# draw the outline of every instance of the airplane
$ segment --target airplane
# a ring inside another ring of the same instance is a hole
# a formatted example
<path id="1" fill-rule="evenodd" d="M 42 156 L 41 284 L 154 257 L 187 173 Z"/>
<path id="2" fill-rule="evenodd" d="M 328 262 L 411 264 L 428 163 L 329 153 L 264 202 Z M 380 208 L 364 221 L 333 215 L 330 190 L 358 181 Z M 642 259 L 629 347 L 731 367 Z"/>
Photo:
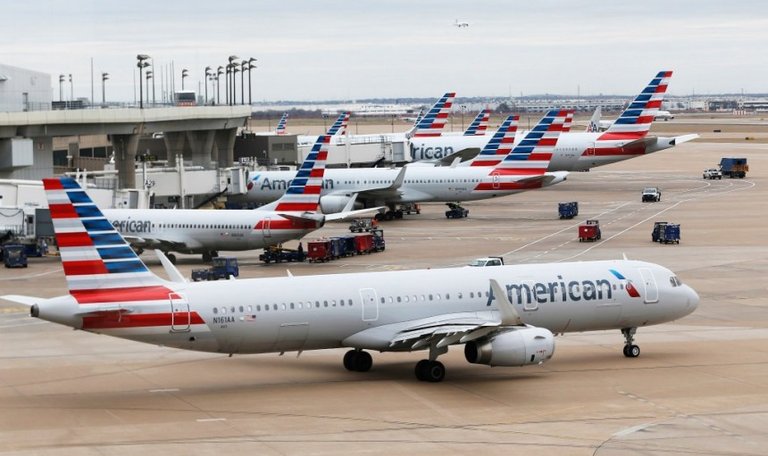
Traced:
<path id="1" fill-rule="evenodd" d="M 291 172 L 294 177 L 282 196 L 273 203 L 252 210 L 156 209 L 105 209 L 104 214 L 115 229 L 125 237 L 139 253 L 148 248 L 160 249 L 164 252 L 201 253 L 203 261 L 207 262 L 217 255 L 219 250 L 238 251 L 262 248 L 302 237 L 306 234 L 322 227 L 327 221 L 340 220 L 364 214 L 360 211 L 350 211 L 351 206 L 337 214 L 324 215 L 317 212 L 320 198 L 320 187 L 325 169 L 328 144 L 339 125 L 334 125 L 328 133 L 318 137 L 311 151 L 297 172 Z M 167 253 L 167 257 L 172 263 L 176 262 L 175 254 Z"/>
<path id="2" fill-rule="evenodd" d="M 591 132 L 605 131 L 614 123 L 615 119 L 611 120 L 607 119 L 601 119 L 600 107 L 598 105 L 592 117 L 589 125 L 586 131 Z M 653 120 L 662 120 L 666 121 L 675 118 L 669 111 L 659 110 L 654 116 Z"/>
<path id="3" fill-rule="evenodd" d="M 460 28 L 464 28 L 469 27 L 469 23 L 467 22 L 461 21 L 461 22 L 457 19 L 456 19 L 453 25 L 456 27 Z"/>
<path id="4" fill-rule="evenodd" d="M 283 113 L 279 121 L 278 122 L 276 129 L 276 134 L 279 135 L 285 135 L 286 133 L 286 126 L 287 122 L 288 114 L 286 111 L 285 113 Z"/>
<path id="5" fill-rule="evenodd" d="M 468 127 L 463 134 L 465 136 L 480 136 L 485 135 L 488 125 L 490 117 L 490 109 L 485 109 L 480 111 L 472 122 Z"/>
<path id="6" fill-rule="evenodd" d="M 351 113 L 348 111 L 343 111 L 339 115 L 331 126 L 328 131 L 332 131 L 331 137 L 338 137 L 342 136 L 346 133 Z M 318 136 L 306 135 L 297 135 L 297 144 L 300 146 L 307 146 L 316 142 Z"/>
<path id="7" fill-rule="evenodd" d="M 654 115 L 654 120 L 662 120 L 666 121 L 669 120 L 674 119 L 674 115 L 668 111 L 664 110 L 660 110 Z"/>
<path id="8" fill-rule="evenodd" d="M 670 137 L 652 136 L 648 135 L 653 118 L 658 112 L 673 71 L 660 71 L 620 116 L 605 132 L 569 132 L 561 135 L 547 171 L 584 171 L 596 167 L 664 150 L 694 139 L 699 135 L 693 134 Z M 443 137 L 421 137 L 411 138 L 410 145 L 412 157 L 418 160 L 428 149 L 436 159 L 453 154 L 459 151 L 471 149 L 480 150 L 488 140 L 487 136 L 445 136 Z M 518 142 L 525 132 L 518 132 Z M 462 162 L 461 166 L 469 166 L 469 163 Z"/>
<path id="9" fill-rule="evenodd" d="M 460 344 L 469 363 L 496 366 L 536 365 L 548 361 L 555 351 L 554 333 L 620 329 L 625 339 L 623 353 L 629 359 L 641 354 L 634 338 L 637 328 L 664 323 L 684 317 L 697 309 L 699 295 L 668 269 L 649 262 L 621 260 L 352 273 L 188 282 L 160 251 L 156 251 L 169 278 L 163 279 L 151 272 L 73 178 L 64 177 L 43 179 L 69 293 L 52 298 L 4 294 L 1 299 L 29 306 L 30 316 L 88 332 L 181 349 L 224 354 L 280 353 L 348 347 L 342 361 L 345 368 L 356 373 L 370 371 L 374 361 L 368 351 L 391 352 L 429 351 L 427 357 L 416 364 L 415 375 L 419 381 L 440 382 L 445 378 L 446 368 L 437 358 Z"/>
<path id="10" fill-rule="evenodd" d="M 440 136 L 450 114 L 456 94 L 455 92 L 448 92 L 438 99 L 434 106 L 416 121 L 414 126 L 410 131 L 406 133 L 406 137 L 419 137 L 417 138 Z"/>
<path id="11" fill-rule="evenodd" d="M 555 110 L 547 113 L 533 130 L 514 148 L 505 149 L 506 157 L 502 156 L 493 166 L 455 167 L 415 166 L 409 165 L 399 168 L 341 168 L 327 169 L 324 176 L 320 202 L 322 213 L 331 214 L 350 208 L 349 204 L 365 207 L 388 206 L 390 210 L 376 217 L 387 219 L 402 218 L 402 210 L 396 208 L 401 204 L 424 202 L 441 202 L 452 203 L 498 197 L 555 184 L 566 180 L 567 173 L 547 173 L 546 168 L 564 121 L 569 111 L 565 110 Z M 242 199 L 254 203 L 267 203 L 278 197 L 290 183 L 291 175 L 284 171 L 263 171 L 252 176 L 248 184 L 249 191 Z M 506 120 L 485 147 L 493 149 L 496 140 L 513 134 L 518 124 Z"/>

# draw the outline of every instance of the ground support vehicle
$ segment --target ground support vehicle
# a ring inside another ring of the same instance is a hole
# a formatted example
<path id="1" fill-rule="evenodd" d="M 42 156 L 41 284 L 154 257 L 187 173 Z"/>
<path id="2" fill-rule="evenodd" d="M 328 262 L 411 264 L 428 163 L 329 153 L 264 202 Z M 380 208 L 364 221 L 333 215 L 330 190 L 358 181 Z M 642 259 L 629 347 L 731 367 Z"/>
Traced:
<path id="1" fill-rule="evenodd" d="M 205 269 L 198 269 L 192 270 L 192 281 L 209 281 L 229 278 L 230 276 L 239 277 L 239 268 L 237 258 L 233 257 L 214 257 L 212 260 L 212 266 Z"/>
<path id="2" fill-rule="evenodd" d="M 558 206 L 559 219 L 572 219 L 578 215 L 578 202 L 559 202 Z"/>
<path id="3" fill-rule="evenodd" d="M 749 167 L 747 163 L 747 158 L 722 157 L 719 165 L 722 175 L 731 178 L 744 178 L 749 170 Z"/>
<path id="4" fill-rule="evenodd" d="M 504 262 L 502 257 L 492 256 L 494 257 L 490 257 L 478 258 L 469 263 L 469 266 L 476 267 L 501 266 L 503 266 Z"/>
<path id="5" fill-rule="evenodd" d="M 374 245 L 373 234 L 369 233 L 360 234 L 355 237 L 355 250 L 357 254 L 367 254 L 372 252 L 375 250 Z"/>
<path id="6" fill-rule="evenodd" d="M 641 200 L 642 198 L 642 202 L 657 202 L 661 200 L 661 191 L 656 187 L 647 187 L 643 189 Z"/>
<path id="7" fill-rule="evenodd" d="M 404 213 L 410 215 L 411 213 L 420 214 L 421 210 L 420 205 L 417 203 L 406 203 L 402 205 L 400 210 Z"/>
<path id="8" fill-rule="evenodd" d="M 705 169 L 703 172 L 703 179 L 713 179 L 711 180 L 718 179 L 718 180 L 722 179 L 722 173 L 719 169 L 715 168 L 708 168 L 710 169 Z"/>
<path id="9" fill-rule="evenodd" d="M 318 239 L 307 242 L 307 255 L 309 262 L 324 262 L 332 260 L 332 248 L 330 239 Z"/>
<path id="10" fill-rule="evenodd" d="M 579 241 L 582 242 L 589 242 L 599 240 L 601 239 L 601 231 L 598 220 L 587 220 L 586 222 L 578 227 Z"/>
<path id="11" fill-rule="evenodd" d="M 27 260 L 27 256 L 24 245 L 18 244 L 6 244 L 2 246 L 2 257 L 5 268 L 26 268 L 28 265 Z"/>
<path id="12" fill-rule="evenodd" d="M 377 224 L 376 219 L 362 218 L 358 218 L 351 221 L 349 227 L 350 232 L 366 232 L 376 228 Z"/>
<path id="13" fill-rule="evenodd" d="M 680 240 L 680 226 L 679 224 L 664 222 L 655 222 L 652 234 L 652 241 L 668 244 L 671 243 L 679 244 Z"/>
<path id="14" fill-rule="evenodd" d="M 271 246 L 266 248 L 263 253 L 259 255 L 259 260 L 269 264 L 271 262 L 279 263 L 284 262 L 304 262 L 307 256 L 300 244 L 299 249 L 289 249 L 276 246 Z"/>
<path id="15" fill-rule="evenodd" d="M 453 218 L 457 219 L 460 218 L 464 218 L 468 216 L 469 211 L 456 203 L 446 203 L 449 208 L 449 210 L 445 212 L 446 218 L 450 219 Z"/>
<path id="16" fill-rule="evenodd" d="M 338 244 L 339 252 L 339 257 L 355 256 L 355 235 L 345 235 L 331 238 L 333 242 Z"/>
<path id="17" fill-rule="evenodd" d="M 373 243 L 374 251 L 379 252 L 384 251 L 386 247 L 383 230 L 378 229 L 370 232 L 373 236 Z"/>

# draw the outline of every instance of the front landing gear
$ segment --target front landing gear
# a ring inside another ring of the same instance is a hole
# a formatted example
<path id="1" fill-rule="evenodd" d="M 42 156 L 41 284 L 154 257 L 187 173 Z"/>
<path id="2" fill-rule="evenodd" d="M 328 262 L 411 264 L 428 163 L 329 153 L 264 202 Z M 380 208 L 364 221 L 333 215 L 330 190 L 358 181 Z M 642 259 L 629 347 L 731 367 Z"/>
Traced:
<path id="1" fill-rule="evenodd" d="M 360 350 L 350 350 L 344 355 L 343 362 L 344 367 L 349 371 L 362 372 L 366 372 L 370 370 L 372 366 L 372 356 L 367 352 Z"/>
<path id="2" fill-rule="evenodd" d="M 625 345 L 623 349 L 623 353 L 625 357 L 632 358 L 637 358 L 640 354 L 640 350 L 639 346 L 634 344 L 634 336 L 636 332 L 637 328 L 633 327 L 631 328 L 623 328 L 621 331 L 624 336 L 625 340 Z"/>

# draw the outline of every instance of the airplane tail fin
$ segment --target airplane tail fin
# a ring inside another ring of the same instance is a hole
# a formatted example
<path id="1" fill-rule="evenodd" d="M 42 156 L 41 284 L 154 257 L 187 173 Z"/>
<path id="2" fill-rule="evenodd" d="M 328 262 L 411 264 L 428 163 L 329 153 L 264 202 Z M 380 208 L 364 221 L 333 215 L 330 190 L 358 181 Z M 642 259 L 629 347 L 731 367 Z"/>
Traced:
<path id="1" fill-rule="evenodd" d="M 512 149 L 514 142 L 519 120 L 519 116 L 516 115 L 512 116 L 508 116 L 502 123 L 500 127 L 471 163 L 471 166 L 496 166 L 509 154 Z"/>
<path id="2" fill-rule="evenodd" d="M 443 128 L 451 111 L 455 96 L 455 92 L 450 92 L 444 94 L 438 101 L 418 122 L 413 133 L 413 137 L 423 137 L 440 136 Z"/>
<path id="3" fill-rule="evenodd" d="M 288 117 L 288 113 L 286 112 L 284 113 L 283 113 L 277 125 L 276 130 L 276 134 L 279 135 L 285 135 L 286 133 L 286 126 Z"/>
<path id="4" fill-rule="evenodd" d="M 568 132 L 572 129 L 574 115 L 574 111 L 571 111 L 566 117 L 563 125 L 563 129 L 562 132 Z"/>
<path id="5" fill-rule="evenodd" d="M 660 71 L 627 108 L 613 123 L 599 139 L 627 139 L 644 137 L 648 132 L 652 122 L 662 103 L 668 84 L 673 72 L 669 71 Z"/>
<path id="6" fill-rule="evenodd" d="M 463 136 L 481 136 L 485 134 L 488 126 L 490 115 L 490 109 L 485 109 L 480 111 L 464 133 Z"/>
<path id="7" fill-rule="evenodd" d="M 345 134 L 351 114 L 348 110 L 340 114 L 334 123 L 330 128 L 327 133 L 327 135 L 332 136 L 339 135 L 341 136 Z"/>
<path id="8" fill-rule="evenodd" d="M 70 294 L 81 304 L 129 301 L 167 300 L 172 291 L 165 287 L 166 282 L 150 271 L 86 193 L 74 179 L 69 177 L 43 179 L 56 238 L 59 248 L 64 272 Z"/>
<path id="9" fill-rule="evenodd" d="M 538 175 L 546 172 L 558 139 L 567 117 L 574 110 L 551 110 L 544 116 L 532 130 L 528 132 L 522 140 L 518 143 L 512 149 L 496 167 L 498 171 L 505 174 Z"/>
<path id="10" fill-rule="evenodd" d="M 599 131 L 599 127 L 601 116 L 601 108 L 599 105 L 595 110 L 590 120 L 588 126 L 587 124 L 586 132 L 590 133 L 594 133 Z"/>
<path id="11" fill-rule="evenodd" d="M 311 150 L 299 168 L 295 177 L 290 181 L 290 185 L 281 198 L 269 204 L 260 207 L 255 210 L 275 211 L 290 215 L 299 215 L 308 212 L 319 212 L 319 205 L 323 178 L 328 151 L 328 146 L 331 140 L 331 133 L 332 127 L 327 134 L 318 137 Z"/>

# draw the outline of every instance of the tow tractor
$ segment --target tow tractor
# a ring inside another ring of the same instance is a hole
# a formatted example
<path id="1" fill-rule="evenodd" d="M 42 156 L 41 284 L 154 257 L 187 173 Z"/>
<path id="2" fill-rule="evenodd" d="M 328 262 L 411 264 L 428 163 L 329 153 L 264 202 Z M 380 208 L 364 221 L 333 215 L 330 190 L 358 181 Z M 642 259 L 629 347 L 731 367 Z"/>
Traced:
<path id="1" fill-rule="evenodd" d="M 587 220 L 585 224 L 580 225 L 578 229 L 579 231 L 579 241 L 582 242 L 596 241 L 601 239 L 601 231 L 598 220 Z"/>
<path id="2" fill-rule="evenodd" d="M 450 219 L 453 218 L 457 219 L 460 218 L 464 218 L 468 216 L 469 210 L 464 208 L 457 203 L 445 203 L 449 208 L 449 210 L 445 212 L 446 218 Z"/>
<path id="3" fill-rule="evenodd" d="M 230 276 L 239 277 L 239 268 L 237 260 L 235 257 L 216 257 L 212 259 L 212 265 L 210 268 L 202 269 L 196 269 L 192 270 L 192 281 L 209 281 L 229 278 Z"/>

